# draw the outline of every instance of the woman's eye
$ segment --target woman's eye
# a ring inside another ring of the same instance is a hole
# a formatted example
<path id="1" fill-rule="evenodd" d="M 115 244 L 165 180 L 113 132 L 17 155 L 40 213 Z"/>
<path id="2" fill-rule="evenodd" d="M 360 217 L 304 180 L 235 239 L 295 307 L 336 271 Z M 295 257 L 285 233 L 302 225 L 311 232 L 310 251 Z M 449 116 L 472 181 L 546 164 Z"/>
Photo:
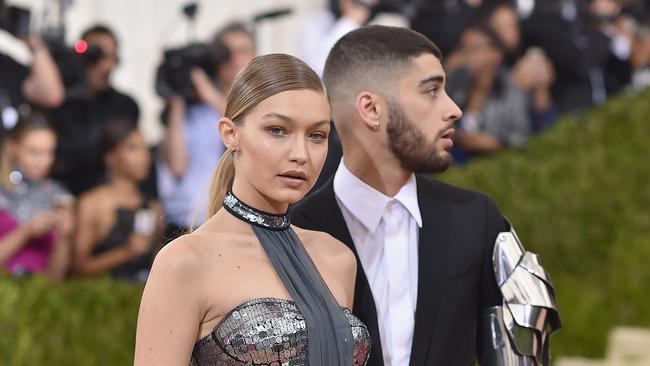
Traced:
<path id="1" fill-rule="evenodd" d="M 311 139 L 320 141 L 327 140 L 328 137 L 327 134 L 326 134 L 322 132 L 314 132 L 309 135 L 309 136 Z"/>
<path id="2" fill-rule="evenodd" d="M 272 134 L 275 135 L 284 135 L 286 134 L 286 130 L 284 128 L 277 126 L 273 126 L 266 129 Z"/>

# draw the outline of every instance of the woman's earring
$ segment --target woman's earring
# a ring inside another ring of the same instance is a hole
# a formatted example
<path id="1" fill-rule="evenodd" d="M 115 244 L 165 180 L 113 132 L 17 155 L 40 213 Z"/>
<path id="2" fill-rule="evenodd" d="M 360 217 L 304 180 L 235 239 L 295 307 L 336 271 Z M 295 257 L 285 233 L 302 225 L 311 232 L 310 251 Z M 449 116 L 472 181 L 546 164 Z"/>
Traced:
<path id="1" fill-rule="evenodd" d="M 379 127 L 380 125 L 378 121 L 377 120 L 374 124 L 374 126 L 373 126 L 375 130 L 379 130 Z"/>

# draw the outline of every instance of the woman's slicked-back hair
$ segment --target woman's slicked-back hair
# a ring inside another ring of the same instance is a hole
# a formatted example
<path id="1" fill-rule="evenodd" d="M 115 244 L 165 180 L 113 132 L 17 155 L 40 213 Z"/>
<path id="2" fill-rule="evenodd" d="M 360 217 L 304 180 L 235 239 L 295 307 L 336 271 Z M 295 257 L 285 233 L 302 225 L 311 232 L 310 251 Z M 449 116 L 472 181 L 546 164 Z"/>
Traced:
<path id="1" fill-rule="evenodd" d="M 266 99 L 281 92 L 293 90 L 312 90 L 325 94 L 325 89 L 318 75 L 306 64 L 298 58 L 284 54 L 268 54 L 254 58 L 236 77 L 227 99 L 227 104 L 224 117 L 231 119 L 235 124 L 242 124 L 249 112 Z M 226 151 L 222 156 L 213 177 L 208 206 L 208 217 L 214 215 L 220 207 L 227 190 L 231 188 L 235 172 L 233 161 L 230 152 Z"/>

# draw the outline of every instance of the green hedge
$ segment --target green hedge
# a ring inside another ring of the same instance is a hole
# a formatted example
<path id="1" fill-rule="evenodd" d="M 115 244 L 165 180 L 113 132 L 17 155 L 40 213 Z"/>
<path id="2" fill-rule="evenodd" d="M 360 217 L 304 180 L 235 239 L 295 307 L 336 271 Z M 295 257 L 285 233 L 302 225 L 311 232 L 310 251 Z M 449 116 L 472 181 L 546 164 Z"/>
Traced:
<path id="1" fill-rule="evenodd" d="M 523 151 L 511 151 L 474 162 L 467 167 L 450 171 L 442 179 L 486 192 L 494 198 L 505 216 L 509 218 L 527 248 L 540 254 L 542 263 L 551 274 L 556 287 L 564 327 L 553 340 L 554 354 L 603 357 L 607 332 L 614 326 L 620 324 L 650 326 L 650 92 L 639 95 L 617 98 L 579 118 L 564 119 L 552 130 L 533 139 Z"/>
<path id="2" fill-rule="evenodd" d="M 566 118 L 550 131 L 531 140 L 524 150 L 507 152 L 478 160 L 465 167 L 451 170 L 440 179 L 487 192 L 496 200 L 504 214 L 511 220 L 527 248 L 539 253 L 546 268 L 551 272 L 556 285 L 564 327 L 554 339 L 554 355 L 603 356 L 607 332 L 615 325 L 624 324 L 650 326 L 650 222 L 650 93 L 615 99 L 580 118 Z M 39 277 L 16 279 L 0 276 L 0 365 L 126 365 L 132 362 L 136 317 L 142 286 L 113 281 L 107 278 L 70 281 L 54 285 Z"/>
<path id="3" fill-rule="evenodd" d="M 143 286 L 117 281 L 107 278 L 72 280 L 58 284 L 52 284 L 45 278 L 38 276 L 30 278 L 11 279 L 3 275 L 0 279 L 0 365 L 19 366 L 47 365 L 52 366 L 107 366 L 132 364 L 137 314 Z"/>

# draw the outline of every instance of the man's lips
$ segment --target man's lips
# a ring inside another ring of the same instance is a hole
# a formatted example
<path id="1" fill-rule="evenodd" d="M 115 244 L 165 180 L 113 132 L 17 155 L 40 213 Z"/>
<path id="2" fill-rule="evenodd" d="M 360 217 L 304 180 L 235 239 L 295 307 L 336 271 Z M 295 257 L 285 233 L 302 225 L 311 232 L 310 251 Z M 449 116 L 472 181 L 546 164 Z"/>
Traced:
<path id="1" fill-rule="evenodd" d="M 442 133 L 441 138 L 444 138 L 451 139 L 455 132 L 455 130 L 454 128 L 450 128 L 446 130 L 445 130 L 443 134 Z"/>
<path id="2" fill-rule="evenodd" d="M 455 132 L 455 128 L 448 128 L 448 129 L 444 131 L 442 135 L 440 136 L 440 140 L 443 144 L 444 145 L 444 149 L 447 150 L 452 148 L 454 144 L 454 142 L 452 138 Z"/>

